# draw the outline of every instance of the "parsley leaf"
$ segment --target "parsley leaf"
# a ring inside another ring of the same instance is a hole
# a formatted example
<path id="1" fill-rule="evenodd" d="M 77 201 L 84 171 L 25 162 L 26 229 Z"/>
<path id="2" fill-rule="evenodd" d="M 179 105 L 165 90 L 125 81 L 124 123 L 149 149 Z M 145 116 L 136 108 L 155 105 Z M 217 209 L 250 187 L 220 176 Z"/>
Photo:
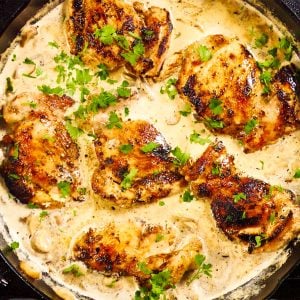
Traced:
<path id="1" fill-rule="evenodd" d="M 141 151 L 145 153 L 147 153 L 151 152 L 160 146 L 160 144 L 155 142 L 150 142 L 148 143 L 142 147 L 141 146 Z"/>
<path id="2" fill-rule="evenodd" d="M 5 93 L 7 94 L 13 92 L 14 88 L 13 89 L 12 81 L 10 77 L 7 77 L 6 80 L 6 88 Z"/>
<path id="3" fill-rule="evenodd" d="M 76 140 L 82 133 L 83 135 L 83 130 L 77 127 L 75 127 L 72 125 L 70 120 L 67 120 L 65 126 L 67 131 L 73 140 Z"/>
<path id="4" fill-rule="evenodd" d="M 161 94 L 165 94 L 165 92 L 172 101 L 178 93 L 178 92 L 175 85 L 177 81 L 178 80 L 174 78 L 170 78 L 166 83 L 165 87 L 161 87 L 160 92 Z"/>
<path id="5" fill-rule="evenodd" d="M 123 144 L 125 145 L 121 145 L 119 148 L 120 151 L 125 154 L 129 154 L 133 149 L 133 145 L 129 144 Z"/>
<path id="6" fill-rule="evenodd" d="M 139 270 L 144 273 L 144 274 L 149 275 L 152 273 L 152 270 L 148 268 L 145 262 L 139 262 L 137 265 Z"/>
<path id="7" fill-rule="evenodd" d="M 244 129 L 244 130 L 246 134 L 250 134 L 258 124 L 258 121 L 256 119 L 252 119 L 250 120 L 245 124 Z"/>
<path id="8" fill-rule="evenodd" d="M 293 177 L 297 179 L 299 179 L 300 177 L 300 168 L 298 168 L 298 170 L 297 168 Z"/>
<path id="9" fill-rule="evenodd" d="M 210 118 L 206 118 L 204 121 L 206 125 L 210 128 L 215 129 L 220 129 L 224 128 L 224 124 L 223 121 L 218 120 Z"/>
<path id="10" fill-rule="evenodd" d="M 8 178 L 12 180 L 19 180 L 20 178 L 20 176 L 16 174 L 12 173 L 9 173 L 11 174 L 8 174 Z"/>
<path id="11" fill-rule="evenodd" d="M 116 113 L 117 112 L 110 112 L 108 124 L 107 122 L 106 127 L 110 129 L 111 129 L 115 127 L 118 128 L 122 128 L 122 123 L 121 125 L 122 120 L 121 119 Z"/>
<path id="12" fill-rule="evenodd" d="M 267 69 L 269 68 L 276 69 L 280 66 L 280 62 L 278 58 L 272 58 L 272 59 L 261 62 L 257 62 L 258 67 L 261 69 L 265 68 Z"/>
<path id="13" fill-rule="evenodd" d="M 222 101 L 216 98 L 213 98 L 210 100 L 209 107 L 213 113 L 214 115 L 218 115 L 222 113 L 223 110 L 222 105 Z"/>
<path id="14" fill-rule="evenodd" d="M 104 45 L 110 45 L 113 43 L 114 39 L 114 34 L 116 33 L 116 29 L 111 25 L 108 24 L 108 25 L 103 26 L 101 29 L 97 28 L 94 32 L 94 36 L 100 40 Z"/>
<path id="15" fill-rule="evenodd" d="M 269 218 L 269 222 L 272 224 L 276 223 L 275 222 L 276 217 L 276 213 L 274 211 L 272 212 L 271 213 Z"/>
<path id="16" fill-rule="evenodd" d="M 119 96 L 123 98 L 127 98 L 130 97 L 131 93 L 131 89 L 129 87 L 128 89 L 129 83 L 125 80 L 124 80 L 121 85 L 121 86 L 117 88 L 117 92 Z"/>
<path id="17" fill-rule="evenodd" d="M 191 202 L 194 198 L 194 196 L 192 195 L 190 190 L 188 189 L 186 190 L 185 190 L 182 196 L 182 201 L 185 202 Z"/>
<path id="18" fill-rule="evenodd" d="M 49 215 L 49 213 L 48 212 L 43 210 L 44 211 L 41 211 L 39 215 L 40 221 L 42 221 L 45 217 Z"/>
<path id="19" fill-rule="evenodd" d="M 35 64 L 32 60 L 27 57 L 26 57 L 23 62 L 25 64 L 35 65 Z"/>
<path id="20" fill-rule="evenodd" d="M 121 56 L 128 62 L 133 66 L 135 66 L 139 58 L 145 53 L 145 49 L 143 43 L 140 41 L 139 40 L 133 48 L 132 51 L 122 53 Z"/>
<path id="21" fill-rule="evenodd" d="M 290 61 L 292 57 L 293 51 L 293 46 L 291 42 L 288 37 L 284 37 L 279 40 L 279 48 L 283 50 L 285 58 L 288 61 Z"/>
<path id="22" fill-rule="evenodd" d="M 212 277 L 212 266 L 209 262 L 208 264 L 204 263 L 206 259 L 206 258 L 204 255 L 200 254 L 196 254 L 194 259 L 196 264 L 197 268 L 196 272 L 188 279 L 187 284 L 188 285 L 190 285 L 192 281 L 196 280 L 194 279 L 199 279 L 203 274 L 209 277 Z"/>
<path id="23" fill-rule="evenodd" d="M 13 241 L 9 246 L 10 250 L 14 251 L 15 250 L 19 248 L 19 242 L 15 241 Z"/>
<path id="24" fill-rule="evenodd" d="M 54 48 L 57 48 L 58 50 L 59 46 L 57 43 L 58 42 L 53 41 L 52 42 L 48 42 L 48 45 Z"/>
<path id="25" fill-rule="evenodd" d="M 121 187 L 125 190 L 131 187 L 135 176 L 137 175 L 138 169 L 134 168 L 132 168 L 124 177 L 121 183 Z"/>
<path id="26" fill-rule="evenodd" d="M 92 97 L 92 101 L 88 107 L 88 111 L 90 112 L 97 113 L 100 108 L 106 108 L 112 105 L 116 104 L 117 100 L 116 95 L 115 97 L 112 93 L 105 91 L 103 92 L 102 92 L 98 95 L 96 95 Z"/>
<path id="27" fill-rule="evenodd" d="M 96 72 L 96 76 L 97 76 L 102 80 L 106 80 L 108 78 L 109 74 L 109 72 L 107 66 L 104 64 L 102 63 L 97 66 L 99 70 L 100 71 Z"/>
<path id="28" fill-rule="evenodd" d="M 17 143 L 15 143 L 13 149 L 12 148 L 12 153 L 11 157 L 15 160 L 17 160 L 19 157 L 19 144 Z"/>
<path id="29" fill-rule="evenodd" d="M 214 163 L 212 167 L 212 170 L 211 171 L 212 175 L 217 176 L 219 176 L 221 173 L 221 165 L 217 163 Z"/>
<path id="30" fill-rule="evenodd" d="M 58 86 L 54 88 L 51 88 L 51 87 L 47 85 L 37 86 L 38 90 L 39 90 L 43 93 L 48 95 L 53 94 L 61 96 L 63 95 L 64 91 L 61 87 Z"/>
<path id="31" fill-rule="evenodd" d="M 255 45 L 257 48 L 261 48 L 267 44 L 269 39 L 269 37 L 266 33 L 262 33 L 256 40 L 255 38 Z"/>
<path id="32" fill-rule="evenodd" d="M 212 141 L 208 138 L 202 138 L 199 133 L 198 133 L 194 131 L 190 136 L 190 142 L 193 143 L 197 143 L 201 145 L 206 145 L 204 144 L 209 143 Z"/>
<path id="33" fill-rule="evenodd" d="M 163 235 L 159 233 L 156 235 L 155 241 L 156 243 L 162 241 L 164 239 L 164 235 Z"/>
<path id="34" fill-rule="evenodd" d="M 80 268 L 77 264 L 73 264 L 68 267 L 62 270 L 62 273 L 65 274 L 71 274 L 75 276 L 75 277 L 79 277 L 85 274 L 80 270 Z"/>
<path id="35" fill-rule="evenodd" d="M 204 45 L 200 45 L 197 49 L 197 52 L 199 56 L 201 61 L 203 62 L 207 62 L 208 61 L 212 58 L 212 54 L 210 50 Z"/>
<path id="36" fill-rule="evenodd" d="M 184 108 L 180 111 L 179 112 L 181 115 L 186 117 L 186 115 L 187 117 L 190 113 L 191 115 L 192 109 L 190 104 L 185 104 Z"/>
<path id="37" fill-rule="evenodd" d="M 186 164 L 190 157 L 191 156 L 187 153 L 182 152 L 182 150 L 178 147 L 177 147 L 172 150 L 171 151 L 171 152 L 175 157 L 176 158 L 174 162 L 174 164 L 178 166 L 182 166 L 182 165 Z"/>
<path id="38" fill-rule="evenodd" d="M 238 203 L 239 201 L 243 199 L 244 200 L 246 200 L 246 195 L 243 193 L 239 193 L 234 195 L 233 194 L 233 199 L 234 203 Z"/>
<path id="39" fill-rule="evenodd" d="M 60 181 L 57 185 L 58 188 L 62 197 L 65 198 L 69 196 L 71 192 L 71 186 L 70 182 L 66 181 Z"/>
<path id="40" fill-rule="evenodd" d="M 271 72 L 267 71 L 265 71 L 261 73 L 259 79 L 260 77 L 260 81 L 264 84 L 263 94 L 269 94 L 271 91 L 270 85 L 272 78 Z"/>

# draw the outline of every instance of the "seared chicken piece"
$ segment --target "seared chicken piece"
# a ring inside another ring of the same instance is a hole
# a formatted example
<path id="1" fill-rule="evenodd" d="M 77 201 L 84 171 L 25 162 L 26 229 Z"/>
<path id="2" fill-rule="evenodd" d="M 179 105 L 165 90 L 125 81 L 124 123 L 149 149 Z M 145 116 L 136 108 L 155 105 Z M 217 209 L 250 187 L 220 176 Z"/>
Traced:
<path id="1" fill-rule="evenodd" d="M 299 208 L 295 202 L 295 195 L 290 191 L 278 186 L 273 186 L 260 180 L 249 177 L 240 176 L 235 169 L 233 156 L 227 155 L 225 147 L 220 142 L 214 145 L 209 146 L 202 156 L 191 166 L 186 166 L 184 170 L 186 180 L 190 182 L 191 188 L 196 197 L 206 197 L 210 202 L 212 211 L 218 227 L 223 231 L 230 240 L 240 241 L 248 244 L 248 252 L 259 251 L 272 251 L 281 247 L 297 236 L 300 231 Z"/>
<path id="2" fill-rule="evenodd" d="M 185 52 L 182 67 L 177 85 L 179 92 L 183 98 L 192 103 L 196 112 L 197 118 L 203 121 L 211 130 L 215 132 L 228 134 L 241 140 L 245 147 L 245 152 L 252 152 L 260 149 L 264 146 L 273 142 L 280 137 L 295 130 L 300 124 L 300 104 L 299 100 L 300 90 L 295 75 L 294 65 L 282 67 L 274 77 L 270 85 L 271 89 L 270 95 L 263 95 L 264 86 L 260 80 L 261 72 L 258 68 L 255 60 L 248 50 L 236 40 L 230 40 L 221 35 L 214 35 L 206 38 L 202 43 L 197 42 L 188 47 Z"/>
<path id="3" fill-rule="evenodd" d="M 78 164 L 77 160 L 79 156 L 77 145 L 71 138 L 64 126 L 63 122 L 64 112 L 74 103 L 70 97 L 62 96 L 64 97 L 29 94 L 24 93 L 18 96 L 10 102 L 4 107 L 3 116 L 8 128 L 8 133 L 4 138 L 2 142 L 8 146 L 6 158 L 1 167 L 1 173 L 4 178 L 9 191 L 23 203 L 31 202 L 37 204 L 41 207 L 58 207 L 63 205 L 69 195 L 75 199 L 79 197 L 76 191 L 79 182 L 78 175 Z"/>
<path id="4" fill-rule="evenodd" d="M 158 75 L 166 56 L 166 52 L 169 46 L 172 29 L 172 25 L 168 11 L 164 9 L 156 7 L 151 7 L 147 10 L 143 9 L 142 4 L 136 3 L 132 6 L 120 0 L 104 0 L 100 1 L 92 0 L 68 0 L 65 5 L 66 23 L 66 30 L 72 54 L 80 56 L 85 63 L 91 66 L 96 66 L 102 63 L 108 66 L 111 71 L 125 65 L 131 70 L 138 75 L 147 76 L 154 76 Z"/>
<path id="5" fill-rule="evenodd" d="M 129 121 L 122 123 L 122 128 L 115 128 L 111 129 L 105 128 L 101 129 L 97 134 L 97 139 L 95 142 L 96 153 L 99 161 L 99 165 L 95 171 L 92 178 L 92 188 L 101 198 L 113 201 L 116 205 L 129 207 L 136 202 L 152 202 L 169 195 L 180 191 L 180 189 L 185 183 L 182 175 L 180 175 L 176 167 L 173 163 L 173 159 L 169 156 L 170 148 L 161 134 L 150 124 L 145 121 Z M 149 149 L 143 149 L 146 145 Z M 153 147 L 151 152 L 151 145 Z"/>
<path id="6" fill-rule="evenodd" d="M 150 278 L 150 274 L 146 274 L 139 268 L 138 263 L 145 263 L 147 267 L 153 273 L 157 273 L 167 269 L 170 271 L 171 277 L 173 283 L 179 282 L 184 273 L 195 268 L 194 261 L 195 255 L 201 251 L 202 247 L 201 242 L 195 237 L 191 238 L 185 245 L 179 245 L 180 241 L 176 240 L 176 236 L 174 231 L 170 229 L 164 229 L 160 226 L 138 225 L 130 222 L 117 225 L 113 223 L 110 224 L 100 231 L 95 231 L 91 229 L 78 240 L 73 249 L 75 259 L 82 261 L 90 268 L 103 272 L 110 275 L 114 273 L 136 277 L 138 281 L 143 282 Z"/>

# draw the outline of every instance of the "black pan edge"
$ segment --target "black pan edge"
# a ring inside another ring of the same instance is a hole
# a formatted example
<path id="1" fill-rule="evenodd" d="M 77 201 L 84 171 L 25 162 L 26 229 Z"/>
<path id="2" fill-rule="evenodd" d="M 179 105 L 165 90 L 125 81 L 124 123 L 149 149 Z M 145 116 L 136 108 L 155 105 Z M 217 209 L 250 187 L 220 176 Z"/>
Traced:
<path id="1" fill-rule="evenodd" d="M 45 4 L 49 2 L 48 0 L 18 0 L 19 4 L 13 14 L 11 14 L 6 24 L 0 28 L 0 54 L 6 50 L 13 40 L 19 33 L 26 21 L 33 17 L 38 10 Z M 260 0 L 272 13 L 278 19 L 286 26 L 298 42 L 300 42 L 300 0 Z M 300 264 L 300 243 L 296 245 L 290 245 L 291 253 L 286 263 L 278 270 L 265 282 L 264 281 L 265 288 L 261 290 L 258 296 L 255 296 L 251 299 L 266 299 L 272 296 L 278 288 L 280 284 L 289 274 L 293 270 Z M 32 289 L 39 297 L 38 299 L 58 299 L 48 286 L 42 281 L 35 281 L 23 274 L 18 269 L 18 259 L 13 253 L 5 254 L 0 252 L 0 259 L 4 260 L 13 273 Z M 264 12 L 263 6 L 253 4 L 262 12 Z M 0 234 L 0 245 L 3 250 L 3 238 Z M 2 12 L 3 1 L 0 5 L 0 15 Z M 251 3 L 253 5 L 252 1 L 246 1 Z M 0 282 L 2 277 L 0 273 Z M 293 299 L 300 299 L 300 294 L 298 298 Z"/>

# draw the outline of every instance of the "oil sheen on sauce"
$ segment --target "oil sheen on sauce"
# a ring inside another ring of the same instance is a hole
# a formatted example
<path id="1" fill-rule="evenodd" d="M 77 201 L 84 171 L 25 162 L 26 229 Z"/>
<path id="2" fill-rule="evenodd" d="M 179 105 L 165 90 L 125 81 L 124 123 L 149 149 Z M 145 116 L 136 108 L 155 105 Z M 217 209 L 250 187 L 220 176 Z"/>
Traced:
<path id="1" fill-rule="evenodd" d="M 150 224 L 158 224 L 175 228 L 183 244 L 193 235 L 197 235 L 203 243 L 202 252 L 213 267 L 212 278 L 202 277 L 188 286 L 184 283 L 178 284 L 176 288 L 168 291 L 167 297 L 181 299 L 211 299 L 219 297 L 236 289 L 251 280 L 255 281 L 258 275 L 269 266 L 274 265 L 280 266 L 285 260 L 287 256 L 282 250 L 270 253 L 248 254 L 245 247 L 231 242 L 217 229 L 208 204 L 200 200 L 189 203 L 182 202 L 179 194 L 162 200 L 166 205 L 160 206 L 156 203 L 125 209 L 113 210 L 94 197 L 91 191 L 90 178 L 94 168 L 93 161 L 95 155 L 91 138 L 83 134 L 78 140 L 80 151 L 80 175 L 88 191 L 87 201 L 80 203 L 72 203 L 61 209 L 47 210 L 49 215 L 41 220 L 39 209 L 30 209 L 12 199 L 2 183 L 1 187 L 0 218 L 2 233 L 7 242 L 17 241 L 21 244 L 17 253 L 20 259 L 31 261 L 44 274 L 44 280 L 50 285 L 56 288 L 62 286 L 70 290 L 74 298 L 89 297 L 96 299 L 132 299 L 138 287 L 133 278 L 120 278 L 111 286 L 112 279 L 96 272 L 86 272 L 84 276 L 76 277 L 69 274 L 64 275 L 61 271 L 72 263 L 72 245 L 77 237 L 90 228 L 101 228 L 113 220 L 117 223 L 130 220 L 137 221 L 144 220 Z M 174 28 L 168 57 L 165 64 L 172 64 L 177 53 L 193 42 L 201 39 L 210 34 L 223 34 L 230 37 L 236 37 L 246 44 L 257 58 L 263 58 L 261 51 L 252 47 L 254 39 L 253 32 L 267 31 L 274 41 L 284 34 L 281 30 L 249 5 L 238 1 L 186 0 L 179 1 L 167 0 L 152 0 L 144 4 L 165 7 L 170 11 Z M 6 78 L 13 77 L 14 93 L 31 92 L 38 92 L 37 86 L 42 84 L 57 85 L 54 58 L 63 49 L 67 49 L 66 37 L 62 34 L 63 22 L 62 3 L 48 12 L 36 23 L 27 27 L 38 33 L 22 47 L 17 43 L 9 51 L 0 76 L 0 99 L 3 106 L 9 99 L 5 96 Z M 203 153 L 208 145 L 190 144 L 189 137 L 194 130 L 210 137 L 212 141 L 216 139 L 201 123 L 195 123 L 192 115 L 185 117 L 179 115 L 178 111 L 184 107 L 184 102 L 177 96 L 173 101 L 159 91 L 164 82 L 130 82 L 138 95 L 114 108 L 126 119 L 141 119 L 149 121 L 160 131 L 172 147 L 178 146 L 185 152 L 189 152 L 194 160 Z M 292 178 L 294 170 L 300 167 L 300 132 L 298 131 L 280 139 L 274 144 L 254 153 L 245 154 L 239 144 L 228 136 L 218 136 L 224 143 L 229 153 L 234 154 L 237 167 L 243 173 L 292 190 L 299 196 L 300 192 L 299 183 Z M 29 71 L 23 62 L 26 57 L 32 59 L 43 72 L 36 78 L 25 77 L 21 75 Z M 239 289 L 225 298 L 244 299 L 258 291 L 259 287 L 252 284 L 243 287 L 243 293 Z M 106 123 L 108 110 L 95 116 L 93 122 Z M 126 76 L 120 71 L 113 75 L 120 83 Z M 50 41 L 54 41 L 59 45 L 59 49 L 48 46 Z M 123 112 L 126 105 L 131 113 L 126 118 Z M 165 78 L 177 76 L 176 67 L 173 74 L 167 74 Z M 108 89 L 113 88 L 104 82 L 101 87 Z M 79 103 L 79 94 L 72 97 Z M 299 66 L 299 61 L 294 56 L 293 61 Z M 66 115 L 77 109 L 75 105 Z M 80 267 L 85 270 L 85 266 L 79 263 Z M 94 90 L 100 87 L 89 87 Z"/>

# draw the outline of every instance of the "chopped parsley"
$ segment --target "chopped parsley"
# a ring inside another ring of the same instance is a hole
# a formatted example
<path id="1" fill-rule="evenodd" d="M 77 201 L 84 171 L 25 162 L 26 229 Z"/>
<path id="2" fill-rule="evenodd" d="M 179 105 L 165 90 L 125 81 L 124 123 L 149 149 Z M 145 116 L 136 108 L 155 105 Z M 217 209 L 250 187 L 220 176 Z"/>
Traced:
<path id="1" fill-rule="evenodd" d="M 223 110 L 222 105 L 222 101 L 220 99 L 216 98 L 212 98 L 210 101 L 209 106 L 210 109 L 214 115 L 218 115 L 222 113 Z"/>
<path id="2" fill-rule="evenodd" d="M 132 89 L 128 88 L 129 85 L 128 81 L 124 80 L 121 85 L 121 86 L 117 88 L 117 92 L 118 96 L 123 98 L 127 98 L 131 96 L 131 90 Z"/>
<path id="3" fill-rule="evenodd" d="M 110 112 L 108 124 L 107 122 L 106 127 L 110 129 L 111 129 L 115 127 L 118 128 L 122 128 L 122 123 L 121 125 L 122 120 L 121 119 L 116 113 L 117 112 Z"/>
<path id="4" fill-rule="evenodd" d="M 175 286 L 173 285 L 170 271 L 166 269 L 156 274 L 152 273 L 152 271 L 147 267 L 145 263 L 140 263 L 139 265 L 138 263 L 138 268 L 145 274 L 151 276 L 146 285 L 142 287 L 137 291 L 135 293 L 134 300 L 153 300 L 166 299 L 165 296 L 165 291 L 169 288 L 174 288 Z"/>
<path id="5" fill-rule="evenodd" d="M 12 180 L 19 180 L 20 178 L 20 176 L 16 174 L 12 173 L 9 173 L 11 174 L 8 174 L 8 178 Z"/>
<path id="6" fill-rule="evenodd" d="M 210 143 L 211 141 L 208 137 L 206 138 L 201 137 L 200 134 L 195 131 L 190 135 L 190 142 L 193 143 L 197 143 L 201 145 L 205 145 L 206 143 Z"/>
<path id="7" fill-rule="evenodd" d="M 255 244 L 256 242 L 255 248 L 257 248 L 261 247 L 262 237 L 259 235 L 255 236 L 254 240 L 255 238 Z"/>
<path id="8" fill-rule="evenodd" d="M 150 142 L 148 143 L 142 147 L 141 146 L 141 151 L 145 153 L 147 153 L 151 152 L 156 149 L 160 146 L 160 144 L 155 142 Z"/>
<path id="9" fill-rule="evenodd" d="M 139 58 L 145 53 L 145 49 L 143 43 L 140 41 L 138 41 L 135 46 L 134 45 L 132 51 L 125 52 L 121 54 L 122 57 L 133 66 L 135 66 Z"/>
<path id="10" fill-rule="evenodd" d="M 176 85 L 177 79 L 173 78 L 169 78 L 164 87 L 161 87 L 160 92 L 162 94 L 167 94 L 170 99 L 173 100 L 176 96 L 178 93 L 178 92 L 175 85 Z"/>
<path id="11" fill-rule="evenodd" d="M 185 202 L 191 202 L 194 198 L 194 194 L 193 196 L 191 192 L 188 188 L 187 190 L 185 190 L 182 196 L 182 201 Z"/>
<path id="12" fill-rule="evenodd" d="M 211 173 L 213 174 L 211 175 L 218 176 L 221 174 L 221 168 L 220 164 L 218 164 L 214 163 L 212 167 Z"/>
<path id="13" fill-rule="evenodd" d="M 242 193 L 238 193 L 238 194 L 233 195 L 233 199 L 234 203 L 237 203 L 241 200 L 246 200 L 247 196 L 246 198 L 246 194 Z"/>
<path id="14" fill-rule="evenodd" d="M 80 268 L 77 264 L 73 264 L 68 267 L 62 270 L 62 273 L 65 274 L 71 274 L 75 276 L 75 277 L 79 277 L 83 275 L 84 275 L 84 274 Z"/>
<path id="15" fill-rule="evenodd" d="M 6 88 L 5 92 L 8 93 L 9 93 L 13 92 L 14 88 L 13 89 L 12 81 L 10 77 L 7 77 L 6 80 Z"/>
<path id="16" fill-rule="evenodd" d="M 43 93 L 48 95 L 53 94 L 61 96 L 65 93 L 64 92 L 63 88 L 59 87 L 59 86 L 52 88 L 50 86 L 46 85 L 42 85 L 37 87 L 39 91 L 41 91 Z"/>
<path id="17" fill-rule="evenodd" d="M 220 129 L 224 128 L 224 124 L 223 121 L 218 120 L 210 118 L 206 118 L 205 120 L 205 124 L 210 128 L 215 129 Z"/>
<path id="18" fill-rule="evenodd" d="M 83 130 L 77 127 L 75 127 L 71 124 L 71 120 L 67 120 L 65 126 L 67 131 L 72 139 L 75 140 L 81 135 L 83 134 Z"/>
<path id="19" fill-rule="evenodd" d="M 58 50 L 59 46 L 57 43 L 58 42 L 53 41 L 49 42 L 48 43 L 48 44 L 50 47 L 57 48 Z"/>
<path id="20" fill-rule="evenodd" d="M 276 215 L 276 213 L 274 211 L 270 214 L 269 221 L 272 225 L 273 224 L 275 223 Z"/>
<path id="21" fill-rule="evenodd" d="M 13 241 L 9 246 L 10 250 L 14 251 L 15 250 L 19 248 L 19 242 L 15 241 Z"/>
<path id="22" fill-rule="evenodd" d="M 274 57 L 276 57 L 278 52 L 278 49 L 279 48 L 275 47 L 273 48 L 269 50 L 268 49 L 268 54 L 269 54 Z"/>
<path id="23" fill-rule="evenodd" d="M 42 220 L 50 214 L 48 212 L 43 210 L 44 211 L 41 211 L 39 215 L 40 221 Z"/>
<path id="24" fill-rule="evenodd" d="M 133 183 L 133 181 L 136 176 L 138 172 L 138 169 L 134 168 L 132 168 L 124 177 L 121 183 L 122 190 L 123 189 L 125 190 L 131 187 Z"/>
<path id="25" fill-rule="evenodd" d="M 86 195 L 87 189 L 88 188 L 82 187 L 80 188 L 78 188 L 77 191 L 80 195 Z"/>
<path id="26" fill-rule="evenodd" d="M 162 241 L 164 239 L 164 235 L 159 233 L 156 235 L 155 241 L 156 243 Z"/>
<path id="27" fill-rule="evenodd" d="M 190 104 L 185 104 L 185 105 L 181 111 L 178 112 L 181 114 L 181 115 L 186 117 L 186 115 L 187 117 L 190 113 L 191 115 L 192 109 Z"/>
<path id="28" fill-rule="evenodd" d="M 300 177 L 300 168 L 296 169 L 296 170 L 293 176 L 294 178 L 299 179 Z"/>
<path id="29" fill-rule="evenodd" d="M 257 62 L 257 66 L 261 69 L 266 69 L 270 68 L 272 69 L 276 69 L 280 66 L 280 62 L 278 58 L 271 58 L 271 59 L 260 62 Z"/>
<path id="30" fill-rule="evenodd" d="M 96 72 L 96 76 L 97 76 L 102 80 L 106 80 L 108 78 L 109 74 L 109 72 L 107 66 L 104 64 L 102 63 L 97 66 L 99 70 L 100 71 Z"/>
<path id="31" fill-rule="evenodd" d="M 292 57 L 293 51 L 293 46 L 291 42 L 288 37 L 284 37 L 279 40 L 279 48 L 283 50 L 285 58 L 288 61 L 290 61 Z"/>
<path id="32" fill-rule="evenodd" d="M 133 145 L 129 144 L 123 144 L 125 145 L 121 145 L 119 148 L 120 151 L 125 154 L 129 154 L 133 149 Z"/>
<path id="33" fill-rule="evenodd" d="M 270 84 L 272 79 L 272 75 L 271 72 L 267 71 L 265 71 L 261 73 L 259 79 L 260 77 L 260 80 L 264 85 L 263 93 L 261 94 L 269 94 L 271 91 Z"/>
<path id="34" fill-rule="evenodd" d="M 206 258 L 204 255 L 200 254 L 196 254 L 194 259 L 196 264 L 197 268 L 196 272 L 187 280 L 187 285 L 190 285 L 192 281 L 196 280 L 194 279 L 199 279 L 203 274 L 209 277 L 212 277 L 212 265 L 209 263 L 206 264 L 205 262 Z"/>
<path id="35" fill-rule="evenodd" d="M 17 143 L 15 143 L 13 148 L 11 157 L 15 160 L 17 160 L 19 157 L 19 144 Z"/>
<path id="36" fill-rule="evenodd" d="M 259 37 L 255 39 L 255 45 L 257 48 L 261 48 L 267 44 L 269 39 L 269 37 L 266 33 L 262 33 Z"/>
<path id="37" fill-rule="evenodd" d="M 244 130 L 246 134 L 250 134 L 258 124 L 258 120 L 254 119 L 249 120 L 246 124 L 245 123 Z"/>
<path id="38" fill-rule="evenodd" d="M 94 32 L 94 36 L 98 39 L 105 45 L 111 45 L 114 41 L 114 36 L 116 32 L 116 30 L 113 26 L 108 24 L 108 25 L 103 26 L 101 29 L 97 28 Z"/>
<path id="39" fill-rule="evenodd" d="M 71 192 L 71 186 L 70 182 L 66 181 L 60 181 L 57 185 L 58 188 L 62 197 L 65 198 L 69 196 Z"/>
<path id="40" fill-rule="evenodd" d="M 36 209 L 40 207 L 36 204 L 31 202 L 30 202 L 27 204 L 27 207 L 31 209 Z"/>
<path id="41" fill-rule="evenodd" d="M 93 96 L 90 104 L 88 105 L 87 110 L 89 112 L 97 113 L 99 110 L 100 109 L 106 108 L 112 105 L 116 104 L 117 100 L 116 96 L 109 92 L 105 91 L 104 91 L 97 95 Z"/>
<path id="42" fill-rule="evenodd" d="M 125 117 L 129 115 L 129 108 L 127 107 L 124 108 L 124 113 Z"/>
<path id="43" fill-rule="evenodd" d="M 182 165 L 186 164 L 190 157 L 191 156 L 187 153 L 184 153 L 178 146 L 172 150 L 171 151 L 171 152 L 174 156 L 176 159 L 174 160 L 174 164 L 178 166 L 182 166 Z"/>
<path id="44" fill-rule="evenodd" d="M 208 61 L 212 58 L 212 54 L 210 50 L 204 45 L 201 45 L 197 48 L 197 52 L 201 61 L 203 62 L 207 62 Z"/>
<path id="45" fill-rule="evenodd" d="M 159 201 L 158 205 L 159 203 L 159 206 L 164 206 L 165 204 L 165 202 L 163 201 Z"/>
<path id="46" fill-rule="evenodd" d="M 30 60 L 27 56 L 23 62 L 24 64 L 35 65 L 36 65 L 35 62 L 34 63 L 31 59 Z"/>

